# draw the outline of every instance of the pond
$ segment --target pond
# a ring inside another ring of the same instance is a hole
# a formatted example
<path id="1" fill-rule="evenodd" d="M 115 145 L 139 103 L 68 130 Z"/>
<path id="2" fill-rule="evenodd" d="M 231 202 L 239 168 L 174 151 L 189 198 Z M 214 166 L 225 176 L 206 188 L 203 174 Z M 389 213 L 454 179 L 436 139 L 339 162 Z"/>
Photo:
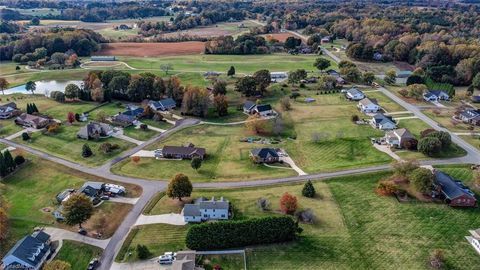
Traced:
<path id="1" fill-rule="evenodd" d="M 64 92 L 66 85 L 70 84 L 74 84 L 82 88 L 83 86 L 83 81 L 77 80 L 62 81 L 56 80 L 51 80 L 47 81 L 44 80 L 35 82 L 36 86 L 35 94 L 43 94 L 47 96 L 53 91 L 57 91 Z M 3 92 L 6 94 L 22 93 L 23 94 L 31 94 L 31 92 L 26 90 L 25 85 L 22 85 L 7 89 Z"/>

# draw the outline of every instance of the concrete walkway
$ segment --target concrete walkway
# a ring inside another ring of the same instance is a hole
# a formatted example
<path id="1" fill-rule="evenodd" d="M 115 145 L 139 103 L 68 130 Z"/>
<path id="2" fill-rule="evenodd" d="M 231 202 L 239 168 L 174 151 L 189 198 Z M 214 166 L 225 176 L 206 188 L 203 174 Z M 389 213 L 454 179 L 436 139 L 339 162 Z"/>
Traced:
<path id="1" fill-rule="evenodd" d="M 290 167 L 294 170 L 300 175 L 308 175 L 302 169 L 297 166 L 292 158 L 288 156 L 284 156 L 279 159 L 286 163 L 290 165 Z"/>
<path id="2" fill-rule="evenodd" d="M 183 225 L 181 226 L 188 224 L 184 220 L 183 216 L 181 214 L 169 213 L 171 214 L 153 215 L 140 215 L 134 225 L 136 226 L 140 225 L 155 224 L 162 224 L 179 225 Z"/>
<path id="3" fill-rule="evenodd" d="M 395 111 L 397 112 L 392 112 L 386 113 L 389 115 L 405 114 L 409 114 L 412 112 L 408 111 Z"/>
<path id="4" fill-rule="evenodd" d="M 5 139 L 10 140 L 12 140 L 16 138 L 21 136 L 24 132 L 38 132 L 44 130 L 42 129 L 26 128 L 19 131 L 6 137 L 5 138 Z"/>
<path id="5" fill-rule="evenodd" d="M 392 118 L 396 121 L 402 120 L 413 119 L 418 119 L 418 117 L 416 116 L 406 116 L 408 117 L 404 117 Z"/>
<path id="6" fill-rule="evenodd" d="M 457 135 L 462 136 L 480 136 L 480 133 L 478 132 L 456 132 L 453 134 Z"/>
<path id="7" fill-rule="evenodd" d="M 51 240 L 53 241 L 62 240 L 70 240 L 79 242 L 87 244 L 105 249 L 108 244 L 110 240 L 111 239 L 97 239 L 86 236 L 81 235 L 81 234 L 62 229 L 50 227 L 48 227 L 44 229 L 44 233 L 45 232 L 51 236 Z"/>
<path id="8" fill-rule="evenodd" d="M 165 132 L 166 130 L 158 128 L 153 126 L 147 125 L 147 128 L 154 131 L 161 133 Z M 145 123 L 139 122 L 139 125 L 135 126 L 135 129 L 140 129 L 140 125 Z"/>
<path id="9" fill-rule="evenodd" d="M 376 143 L 374 143 L 373 146 L 378 150 L 382 152 L 387 154 L 394 159 L 400 161 L 398 160 L 403 160 L 386 145 L 380 145 Z"/>
<path id="10" fill-rule="evenodd" d="M 432 101 L 431 103 L 435 105 L 437 107 L 442 108 L 446 108 L 448 107 L 444 105 L 437 101 Z"/>

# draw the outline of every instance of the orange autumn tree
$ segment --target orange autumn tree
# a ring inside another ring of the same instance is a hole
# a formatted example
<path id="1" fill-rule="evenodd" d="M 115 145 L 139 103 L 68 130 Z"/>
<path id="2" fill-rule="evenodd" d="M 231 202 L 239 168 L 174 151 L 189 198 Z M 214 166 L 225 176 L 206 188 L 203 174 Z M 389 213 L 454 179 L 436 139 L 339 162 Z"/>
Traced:
<path id="1" fill-rule="evenodd" d="M 282 212 L 286 214 L 293 215 L 297 209 L 298 206 L 297 199 L 296 197 L 292 195 L 287 192 L 285 192 L 282 196 L 280 200 L 280 207 Z"/>

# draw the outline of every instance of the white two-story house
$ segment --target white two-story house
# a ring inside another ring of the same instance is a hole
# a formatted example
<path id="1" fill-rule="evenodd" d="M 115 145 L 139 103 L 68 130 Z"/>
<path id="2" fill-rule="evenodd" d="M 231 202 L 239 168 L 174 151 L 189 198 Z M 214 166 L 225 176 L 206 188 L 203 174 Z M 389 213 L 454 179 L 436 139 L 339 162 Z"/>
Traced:
<path id="1" fill-rule="evenodd" d="M 361 112 L 366 113 L 374 113 L 378 112 L 381 108 L 378 104 L 378 103 L 376 99 L 365 98 L 361 100 L 360 100 L 357 106 L 360 110 Z"/>
<path id="2" fill-rule="evenodd" d="M 217 201 L 214 196 L 209 200 L 203 198 L 199 198 L 195 200 L 193 204 L 186 204 L 182 210 L 182 214 L 185 222 L 198 222 L 210 220 L 227 220 L 229 217 L 229 201 L 222 197 Z"/>
<path id="3" fill-rule="evenodd" d="M 465 237 L 469 243 L 473 246 L 476 251 L 480 254 L 480 229 L 475 229 L 477 230 L 469 230 L 469 231 L 471 235 Z"/>

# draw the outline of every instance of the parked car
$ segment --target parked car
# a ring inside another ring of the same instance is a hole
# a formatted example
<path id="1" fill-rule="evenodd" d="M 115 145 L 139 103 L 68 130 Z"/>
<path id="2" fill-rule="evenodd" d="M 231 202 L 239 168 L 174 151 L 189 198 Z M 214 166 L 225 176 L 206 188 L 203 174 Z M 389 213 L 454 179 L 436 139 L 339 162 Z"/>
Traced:
<path id="1" fill-rule="evenodd" d="M 165 252 L 164 255 L 174 257 L 172 258 L 176 258 L 176 254 L 177 256 L 176 252 Z"/>
<path id="2" fill-rule="evenodd" d="M 87 235 L 87 231 L 83 228 L 80 228 L 78 231 L 79 234 L 83 235 Z"/>
<path id="3" fill-rule="evenodd" d="M 174 258 L 172 256 L 168 255 L 161 255 L 158 260 L 158 263 L 162 265 L 167 264 L 172 264 L 174 260 Z"/>
<path id="4" fill-rule="evenodd" d="M 87 268 L 87 270 L 92 270 L 96 269 L 96 268 L 99 264 L 99 260 L 96 258 L 95 258 L 91 260 Z"/>
<path id="5" fill-rule="evenodd" d="M 107 195 L 103 195 L 99 198 L 102 200 L 109 200 L 110 198 L 111 197 Z"/>

